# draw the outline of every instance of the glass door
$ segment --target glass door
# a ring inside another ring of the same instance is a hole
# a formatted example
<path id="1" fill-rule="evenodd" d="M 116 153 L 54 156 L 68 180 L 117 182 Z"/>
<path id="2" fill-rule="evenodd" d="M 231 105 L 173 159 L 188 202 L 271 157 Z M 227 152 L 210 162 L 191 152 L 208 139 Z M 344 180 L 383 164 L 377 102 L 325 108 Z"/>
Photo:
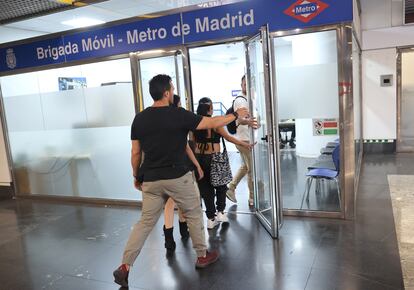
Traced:
<path id="1" fill-rule="evenodd" d="M 339 179 L 340 150 L 338 81 L 338 57 L 337 32 L 335 28 L 325 31 L 307 31 L 303 33 L 293 30 L 294 34 L 282 35 L 275 33 L 271 39 L 274 58 L 275 102 L 277 102 L 276 119 L 275 119 L 279 137 L 278 150 L 278 157 L 280 164 L 280 193 L 283 199 L 285 214 L 324 216 L 335 214 L 339 217 L 341 210 L 341 195 Z"/>
<path id="2" fill-rule="evenodd" d="M 277 174 L 274 143 L 278 136 L 274 134 L 273 115 L 274 110 L 272 106 L 271 67 L 270 55 L 271 51 L 267 28 L 263 27 L 258 35 L 250 39 L 245 42 L 247 69 L 247 78 L 248 94 L 251 114 L 257 119 L 259 128 L 252 131 L 252 142 L 257 142 L 253 149 L 253 165 L 255 197 L 255 211 L 258 218 L 264 226 L 274 238 L 278 238 L 278 231 L 282 223 L 281 206 L 276 174 Z"/>
<path id="3" fill-rule="evenodd" d="M 169 75 L 172 79 L 175 89 L 174 93 L 180 96 L 183 107 L 189 108 L 189 104 L 187 100 L 189 100 L 186 82 L 187 78 L 186 79 L 188 68 L 185 49 L 181 49 L 147 51 L 136 53 L 132 62 L 132 66 L 136 66 L 135 70 L 136 72 L 136 97 L 138 101 L 137 105 L 137 111 L 140 111 L 152 105 L 153 104 L 153 100 L 149 92 L 149 82 L 154 75 L 163 74 Z"/>

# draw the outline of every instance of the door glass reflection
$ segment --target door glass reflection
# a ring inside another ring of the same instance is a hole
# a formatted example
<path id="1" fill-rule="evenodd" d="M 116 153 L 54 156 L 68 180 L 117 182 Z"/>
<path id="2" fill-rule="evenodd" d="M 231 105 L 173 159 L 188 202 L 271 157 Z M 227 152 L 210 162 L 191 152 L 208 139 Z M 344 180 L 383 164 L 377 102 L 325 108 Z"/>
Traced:
<path id="1" fill-rule="evenodd" d="M 273 191 L 271 187 L 269 164 L 269 159 L 270 157 L 268 143 L 268 126 L 266 116 L 266 101 L 264 75 L 264 69 L 262 45 L 259 37 L 257 39 L 248 44 L 249 60 L 249 67 L 250 71 L 249 82 L 250 96 L 253 110 L 252 111 L 253 116 L 257 118 L 259 126 L 258 130 L 254 130 L 253 139 L 257 143 L 253 150 L 256 201 L 256 208 L 271 225 L 272 215 L 271 195 Z"/>

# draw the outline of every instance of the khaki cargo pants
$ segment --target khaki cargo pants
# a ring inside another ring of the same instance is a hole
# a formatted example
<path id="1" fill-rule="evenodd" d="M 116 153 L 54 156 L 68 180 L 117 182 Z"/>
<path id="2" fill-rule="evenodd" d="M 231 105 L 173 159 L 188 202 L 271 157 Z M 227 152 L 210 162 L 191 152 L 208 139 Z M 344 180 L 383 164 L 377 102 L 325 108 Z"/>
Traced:
<path id="1" fill-rule="evenodd" d="M 147 237 L 158 220 L 163 210 L 164 204 L 170 196 L 181 210 L 187 222 L 192 243 L 198 257 L 205 256 L 206 251 L 206 247 L 202 209 L 200 205 L 200 195 L 194 181 L 193 172 L 189 172 L 180 178 L 166 180 L 162 180 L 150 182 L 143 182 L 142 189 L 143 198 L 141 219 L 134 225 L 123 254 L 123 264 L 133 265 L 142 248 Z"/>

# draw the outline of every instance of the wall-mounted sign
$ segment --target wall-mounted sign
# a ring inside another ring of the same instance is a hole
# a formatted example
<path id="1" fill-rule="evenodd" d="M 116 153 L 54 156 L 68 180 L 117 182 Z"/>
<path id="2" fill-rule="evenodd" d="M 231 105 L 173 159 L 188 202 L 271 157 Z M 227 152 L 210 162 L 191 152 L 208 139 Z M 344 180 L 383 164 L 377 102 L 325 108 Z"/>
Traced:
<path id="1" fill-rule="evenodd" d="M 258 32 L 260 27 L 268 24 L 270 31 L 275 31 L 346 22 L 352 21 L 353 13 L 352 0 L 287 0 L 283 1 L 273 0 L 247 0 L 241 2 L 175 14 L 128 23 L 94 27 L 81 32 L 75 31 L 62 32 L 62 36 L 45 39 L 41 37 L 15 42 L 0 45 L 0 75 L 5 75 L 20 69 L 76 61 L 122 54 L 133 52 L 210 40 L 226 39 L 236 37 L 249 36 Z"/>
<path id="2" fill-rule="evenodd" d="M 59 89 L 60 91 L 77 89 L 80 88 L 86 88 L 87 86 L 86 77 L 58 77 L 58 81 Z"/>
<path id="3" fill-rule="evenodd" d="M 239 88 L 238 90 L 232 90 L 231 93 L 232 97 L 236 97 L 242 95 L 242 92 Z"/>
<path id="4" fill-rule="evenodd" d="M 329 119 L 323 119 L 317 118 L 319 119 L 312 119 L 313 129 L 313 135 L 316 136 L 337 135 L 339 134 L 338 119 L 333 119 L 335 118 Z"/>

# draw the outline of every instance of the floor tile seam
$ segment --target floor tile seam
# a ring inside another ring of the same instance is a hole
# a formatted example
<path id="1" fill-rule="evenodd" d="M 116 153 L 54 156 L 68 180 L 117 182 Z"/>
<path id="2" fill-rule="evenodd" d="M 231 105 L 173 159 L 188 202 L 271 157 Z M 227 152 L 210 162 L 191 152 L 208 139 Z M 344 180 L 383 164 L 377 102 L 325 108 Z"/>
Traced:
<path id="1" fill-rule="evenodd" d="M 361 275 L 355 275 L 366 280 L 372 283 L 382 285 L 380 286 L 384 286 L 397 290 L 401 290 L 401 287 L 397 287 L 393 285 L 387 283 L 381 282 L 370 277 L 363 274 L 359 274 Z"/>
<path id="2" fill-rule="evenodd" d="M 93 281 L 103 283 L 109 285 L 115 285 L 114 282 L 110 282 L 102 280 L 95 279 L 91 278 L 80 277 L 75 275 L 70 274 L 66 274 L 61 278 L 63 279 L 65 277 L 71 277 L 73 278 L 85 280 L 89 281 Z M 141 290 L 149 290 L 146 288 L 141 288 L 136 286 L 132 286 L 133 288 Z"/>
<path id="3" fill-rule="evenodd" d="M 303 289 L 304 290 L 306 290 L 307 287 L 313 270 L 313 263 L 312 265 L 307 278 L 306 281 L 305 285 Z"/>
<path id="4" fill-rule="evenodd" d="M 319 250 L 322 243 L 322 237 L 321 237 L 318 245 L 316 249 L 314 257 L 312 262 L 311 269 L 310 273 L 312 273 L 312 269 L 314 268 L 314 265 L 316 261 L 318 250 Z M 307 281 L 308 282 L 310 275 L 309 276 Z M 307 287 L 307 282 L 306 284 Z M 306 290 L 306 287 L 305 288 Z"/>

